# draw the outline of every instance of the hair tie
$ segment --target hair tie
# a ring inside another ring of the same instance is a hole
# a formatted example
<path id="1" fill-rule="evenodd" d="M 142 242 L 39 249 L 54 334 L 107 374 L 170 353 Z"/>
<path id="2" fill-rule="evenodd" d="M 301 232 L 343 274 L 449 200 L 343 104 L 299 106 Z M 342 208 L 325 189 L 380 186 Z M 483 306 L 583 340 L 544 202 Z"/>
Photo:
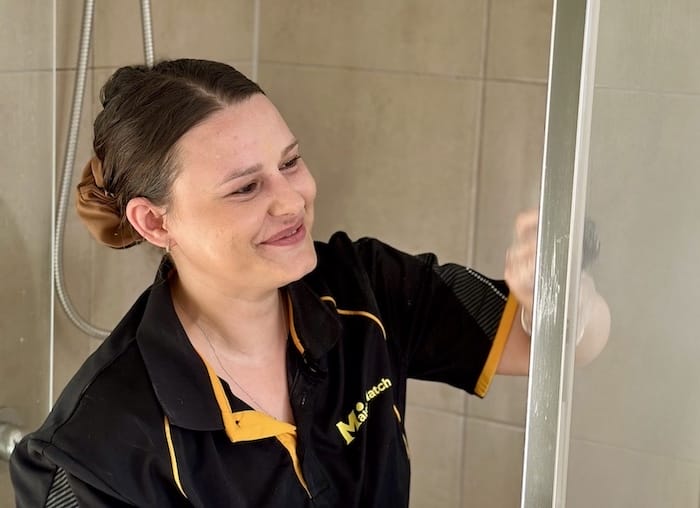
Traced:
<path id="1" fill-rule="evenodd" d="M 134 230 L 129 221 L 122 217 L 116 196 L 105 189 L 102 162 L 95 155 L 84 168 L 81 180 L 77 187 L 76 200 L 76 206 L 78 214 L 84 224 L 95 239 L 103 244 L 116 249 L 128 248 L 142 241 L 142 237 Z"/>

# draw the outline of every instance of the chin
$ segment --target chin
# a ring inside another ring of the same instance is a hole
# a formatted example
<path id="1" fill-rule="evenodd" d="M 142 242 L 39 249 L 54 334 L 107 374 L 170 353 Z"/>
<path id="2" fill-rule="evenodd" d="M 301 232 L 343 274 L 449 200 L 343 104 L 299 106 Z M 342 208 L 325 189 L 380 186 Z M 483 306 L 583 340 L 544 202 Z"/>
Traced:
<path id="1" fill-rule="evenodd" d="M 311 258 L 309 261 L 307 268 L 302 276 L 302 277 L 310 273 L 316 268 L 317 264 L 317 258 L 315 250 L 312 250 Z"/>
<path id="2" fill-rule="evenodd" d="M 307 253 L 306 251 L 303 256 L 299 260 L 295 267 L 295 271 L 297 272 L 298 276 L 293 280 L 295 281 L 300 279 L 314 270 L 317 264 L 317 258 L 315 250 L 312 241 Z"/>
<path id="3" fill-rule="evenodd" d="M 270 266 L 276 273 L 279 277 L 277 287 L 282 287 L 286 285 L 299 280 L 314 270 L 317 264 L 317 259 L 315 250 L 311 242 L 309 246 L 291 256 L 285 258 L 274 263 L 274 268 Z"/>

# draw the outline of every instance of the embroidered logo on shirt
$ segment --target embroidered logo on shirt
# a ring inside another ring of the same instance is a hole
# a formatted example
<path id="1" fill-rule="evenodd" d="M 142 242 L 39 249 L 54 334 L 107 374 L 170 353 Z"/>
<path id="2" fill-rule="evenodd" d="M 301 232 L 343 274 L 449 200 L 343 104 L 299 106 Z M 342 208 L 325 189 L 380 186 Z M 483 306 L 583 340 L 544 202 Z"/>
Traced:
<path id="1" fill-rule="evenodd" d="M 335 425 L 346 442 L 346 444 L 350 444 L 354 439 L 354 435 L 368 418 L 369 402 L 393 385 L 388 378 L 382 378 L 378 383 L 367 391 L 365 395 L 365 401 L 358 401 L 355 405 L 355 409 L 350 411 L 347 418 L 347 422 L 340 421 Z"/>

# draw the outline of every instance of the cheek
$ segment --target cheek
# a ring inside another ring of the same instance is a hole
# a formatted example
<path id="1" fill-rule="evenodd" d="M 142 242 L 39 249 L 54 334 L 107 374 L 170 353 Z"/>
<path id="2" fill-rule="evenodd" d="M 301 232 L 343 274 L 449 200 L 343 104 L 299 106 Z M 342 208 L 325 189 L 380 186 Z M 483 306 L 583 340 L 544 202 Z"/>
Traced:
<path id="1" fill-rule="evenodd" d="M 222 204 L 216 207 L 203 207 L 192 211 L 186 223 L 186 228 L 180 230 L 180 234 L 185 237 L 190 249 L 197 249 L 211 253 L 236 252 L 240 253 L 249 251 L 254 242 L 261 227 L 260 212 L 252 207 L 233 207 L 229 204 Z"/>
<path id="2" fill-rule="evenodd" d="M 259 240 L 260 233 L 264 228 L 264 224 L 266 215 L 265 210 L 255 206 L 243 208 L 237 208 L 226 214 L 221 225 L 221 242 L 231 242 L 232 247 L 236 250 L 246 251 L 254 247 Z"/>
<path id="3" fill-rule="evenodd" d="M 301 193 L 306 203 L 306 208 L 312 208 L 315 200 L 317 190 L 315 180 L 307 168 L 306 172 L 306 176 L 304 186 Z"/>

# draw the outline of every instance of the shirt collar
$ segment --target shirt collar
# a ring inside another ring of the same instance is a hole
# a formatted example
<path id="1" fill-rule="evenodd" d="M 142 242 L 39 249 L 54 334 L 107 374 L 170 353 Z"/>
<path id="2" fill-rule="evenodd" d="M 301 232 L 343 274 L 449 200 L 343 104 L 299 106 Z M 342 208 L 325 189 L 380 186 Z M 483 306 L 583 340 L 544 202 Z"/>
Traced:
<path id="1" fill-rule="evenodd" d="M 168 282 L 168 278 L 174 267 L 168 259 L 164 258 L 151 288 L 141 322 L 137 331 L 137 342 L 157 397 L 166 415 L 173 425 L 200 431 L 223 430 L 222 409 L 217 403 L 205 364 L 191 344 L 174 310 Z M 292 320 L 290 324 L 298 340 L 295 344 L 307 364 L 320 368 L 324 367 L 323 357 L 337 342 L 341 329 L 341 324 L 331 305 L 319 298 L 318 293 L 327 294 L 324 287 L 313 288 L 313 274 L 287 286 Z"/>
<path id="2" fill-rule="evenodd" d="M 287 292 L 291 305 L 289 309 L 290 323 L 290 332 L 295 343 L 305 359 L 308 363 L 318 363 L 335 344 L 340 334 L 341 326 L 340 322 L 332 304 L 321 299 L 317 291 L 312 287 L 310 278 L 306 277 L 287 286 Z M 321 290 L 322 294 L 329 294 L 322 288 L 315 287 Z M 297 338 L 302 348 L 296 342 Z"/>

